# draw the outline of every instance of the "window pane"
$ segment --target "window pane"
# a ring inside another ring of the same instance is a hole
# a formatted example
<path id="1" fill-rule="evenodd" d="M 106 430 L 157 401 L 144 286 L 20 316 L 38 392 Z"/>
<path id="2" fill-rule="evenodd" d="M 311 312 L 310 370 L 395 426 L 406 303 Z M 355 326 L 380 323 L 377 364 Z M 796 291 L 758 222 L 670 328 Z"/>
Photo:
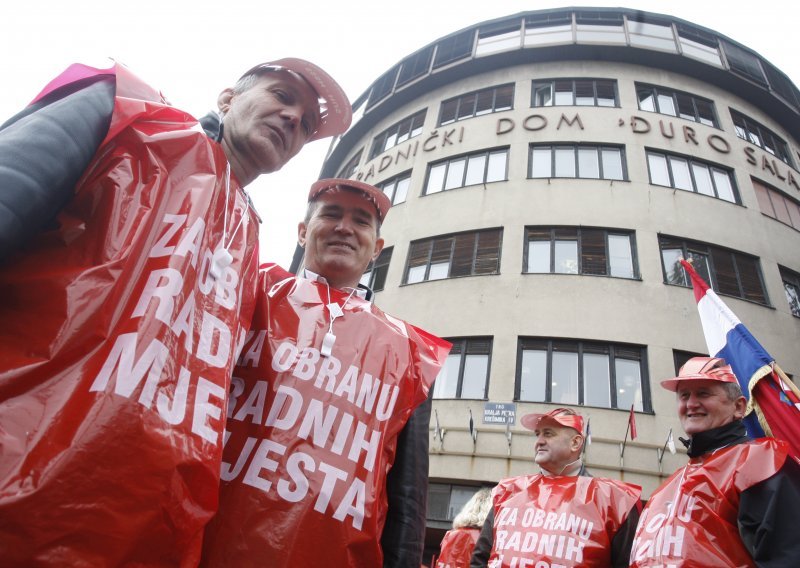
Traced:
<path id="1" fill-rule="evenodd" d="M 392 201 L 396 186 L 396 182 L 392 181 L 393 182 L 386 183 L 382 186 L 382 190 L 385 195 Z"/>
<path id="2" fill-rule="evenodd" d="M 443 262 L 431 264 L 429 273 L 428 280 L 433 280 L 444 279 L 448 277 L 450 264 L 448 260 L 448 262 Z"/>
<path id="3" fill-rule="evenodd" d="M 522 353 L 522 367 L 520 375 L 520 400 L 535 401 L 545 401 L 546 372 L 547 352 L 543 350 L 524 350 Z"/>
<path id="4" fill-rule="evenodd" d="M 493 230 L 491 231 L 483 231 L 477 234 L 478 241 L 475 258 L 473 274 L 495 274 L 499 273 L 499 260 L 501 244 L 502 230 Z"/>
<path id="5" fill-rule="evenodd" d="M 786 296 L 792 315 L 800 317 L 800 289 L 789 282 L 783 281 Z"/>
<path id="6" fill-rule="evenodd" d="M 632 251 L 630 236 L 626 235 L 610 235 L 608 237 L 609 249 L 610 271 L 612 277 L 634 278 Z"/>
<path id="7" fill-rule="evenodd" d="M 495 95 L 494 110 L 497 111 L 507 110 L 511 109 L 513 104 L 514 86 L 512 85 L 506 85 L 508 86 L 501 87 L 495 90 Z"/>
<path id="8" fill-rule="evenodd" d="M 574 178 L 576 165 L 575 160 L 575 153 L 574 148 L 570 147 L 566 148 L 558 147 L 555 150 L 555 177 L 567 177 Z"/>
<path id="9" fill-rule="evenodd" d="M 529 241 L 528 248 L 528 259 L 527 272 L 532 273 L 550 273 L 550 241 Z"/>
<path id="10" fill-rule="evenodd" d="M 474 398 L 481 399 L 485 397 L 486 381 L 488 371 L 489 355 L 477 354 L 475 355 L 466 355 L 464 374 L 462 382 L 461 398 Z"/>
<path id="11" fill-rule="evenodd" d="M 622 154 L 620 149 L 604 148 L 601 151 L 602 156 L 603 174 L 603 179 L 611 179 L 622 180 L 624 179 L 622 163 Z"/>
<path id="12" fill-rule="evenodd" d="M 573 105 L 572 81 L 555 81 L 555 105 Z"/>
<path id="13" fill-rule="evenodd" d="M 762 213 L 774 218 L 775 214 L 769 194 L 770 190 L 761 184 L 753 180 L 753 185 L 755 189 L 759 205 Z"/>
<path id="14" fill-rule="evenodd" d="M 364 286 L 369 286 L 370 279 L 372 274 L 372 270 L 367 270 L 362 276 L 359 281 L 359 285 L 360 284 Z"/>
<path id="15" fill-rule="evenodd" d="M 441 191 L 444 181 L 444 177 L 446 168 L 446 164 L 440 164 L 431 167 L 430 170 L 427 184 L 425 194 L 432 194 Z"/>
<path id="16" fill-rule="evenodd" d="M 748 300 L 754 301 L 759 303 L 766 304 L 766 297 L 759 273 L 758 262 L 756 259 L 737 254 L 736 261 L 743 293 L 743 297 Z"/>
<path id="17" fill-rule="evenodd" d="M 557 403 L 574 404 L 578 404 L 578 354 L 569 352 L 553 352 L 552 369 L 552 391 L 551 402 Z"/>
<path id="18" fill-rule="evenodd" d="M 448 124 L 456 120 L 456 113 L 458 105 L 458 99 L 454 99 L 449 101 L 442 103 L 440 125 Z"/>
<path id="19" fill-rule="evenodd" d="M 426 266 L 418 266 L 409 268 L 408 274 L 407 283 L 413 283 L 422 282 L 424 279 L 426 268 Z"/>
<path id="20" fill-rule="evenodd" d="M 486 114 L 492 112 L 494 89 L 488 89 L 477 94 L 476 115 L 481 115 Z"/>
<path id="21" fill-rule="evenodd" d="M 553 103 L 553 86 L 551 82 L 546 84 L 539 84 L 534 86 L 534 101 L 533 105 L 537 107 L 542 106 L 551 106 Z"/>
<path id="22" fill-rule="evenodd" d="M 640 365 L 638 361 L 634 361 L 622 359 L 615 359 L 617 395 L 617 408 L 624 409 L 629 409 L 633 403 L 635 410 L 643 411 Z"/>
<path id="23" fill-rule="evenodd" d="M 550 147 L 537 147 L 532 149 L 531 168 L 531 177 L 542 177 L 547 178 L 552 177 L 552 151 Z"/>
<path id="24" fill-rule="evenodd" d="M 594 106 L 594 86 L 593 81 L 579 80 L 575 82 L 576 96 L 576 105 L 587 106 Z"/>
<path id="25" fill-rule="evenodd" d="M 673 187 L 680 189 L 691 191 L 693 190 L 692 183 L 687 160 L 682 158 L 670 157 L 669 160 L 672 171 L 674 183 Z"/>
<path id="26" fill-rule="evenodd" d="M 700 123 L 710 126 L 715 126 L 716 124 L 715 116 L 713 106 L 711 102 L 696 99 L 695 102 L 698 113 L 698 118 Z"/>
<path id="27" fill-rule="evenodd" d="M 464 276 L 469 275 L 473 273 L 473 265 L 475 258 L 475 246 L 478 235 L 475 233 L 463 233 L 455 236 L 452 255 L 453 263 L 450 272 L 451 277 Z"/>
<path id="28" fill-rule="evenodd" d="M 593 147 L 591 148 L 586 148 L 578 147 L 578 167 L 579 177 L 584 178 L 588 178 L 599 179 L 600 175 L 600 169 L 597 149 Z"/>
<path id="29" fill-rule="evenodd" d="M 476 94 L 472 93 L 461 97 L 460 102 L 458 115 L 458 119 L 468 118 L 474 115 L 475 109 L 476 98 Z"/>
<path id="30" fill-rule="evenodd" d="M 658 154 L 647 154 L 651 183 L 657 185 L 670 186 L 670 179 L 665 156 Z"/>
<path id="31" fill-rule="evenodd" d="M 729 173 L 714 169 L 713 172 L 713 178 L 716 186 L 717 192 L 720 198 L 731 202 L 735 202 L 732 184 Z"/>
<path id="32" fill-rule="evenodd" d="M 637 94 L 639 101 L 639 108 L 644 111 L 655 112 L 655 108 L 654 95 L 652 89 L 648 88 L 641 88 L 637 90 Z"/>
<path id="33" fill-rule="evenodd" d="M 605 231 L 596 229 L 583 229 L 581 232 L 581 266 L 580 270 L 582 274 L 597 275 L 607 275 L 607 269 Z"/>
<path id="34" fill-rule="evenodd" d="M 502 181 L 506 179 L 506 169 L 507 151 L 494 152 L 489 155 L 489 161 L 486 182 Z"/>
<path id="35" fill-rule="evenodd" d="M 393 204 L 397 204 L 405 202 L 407 195 L 408 190 L 410 183 L 410 177 L 409 177 L 398 180 L 397 183 L 395 193 L 393 200 Z"/>
<path id="36" fill-rule="evenodd" d="M 683 251 L 680 249 L 662 249 L 662 259 L 666 276 L 666 282 L 669 284 L 675 284 L 684 286 L 688 285 L 683 267 L 679 262 L 683 255 Z"/>
<path id="37" fill-rule="evenodd" d="M 609 356 L 604 354 L 584 353 L 584 404 L 590 406 L 610 407 L 611 403 L 610 394 L 610 377 Z"/>
<path id="38" fill-rule="evenodd" d="M 616 106 L 616 95 L 613 81 L 597 81 L 596 85 L 597 93 L 597 106 L 606 106 L 611 107 Z"/>
<path id="39" fill-rule="evenodd" d="M 702 164 L 692 163 L 692 172 L 693 172 L 698 193 L 714 197 L 715 196 L 710 174 L 708 167 Z"/>
<path id="40" fill-rule="evenodd" d="M 435 381 L 433 398 L 455 398 L 457 390 L 458 378 L 461 356 L 460 354 L 450 354 L 446 359 L 445 363 L 442 368 Z"/>
<path id="41" fill-rule="evenodd" d="M 469 157 L 468 161 L 465 185 L 473 185 L 482 183 L 484 180 L 484 175 L 486 160 L 486 155 L 481 154 L 481 155 Z"/>
<path id="42" fill-rule="evenodd" d="M 555 240 L 555 273 L 578 274 L 577 247 L 577 242 L 573 240 L 574 241 Z"/>
<path id="43" fill-rule="evenodd" d="M 722 293 L 741 297 L 733 256 L 730 252 L 717 249 L 712 249 L 712 257 L 714 262 L 716 281 L 716 290 Z"/>
<path id="44" fill-rule="evenodd" d="M 463 159 L 454 160 L 449 163 L 444 189 L 446 190 L 464 186 L 463 185 L 464 173 L 465 173 L 466 159 L 462 158 Z"/>
<path id="45" fill-rule="evenodd" d="M 695 114 L 693 102 L 692 97 L 684 94 L 677 93 L 676 95 L 678 106 L 678 112 L 680 117 L 686 119 L 691 120 L 695 120 Z"/>
<path id="46" fill-rule="evenodd" d="M 659 112 L 663 114 L 667 114 L 672 116 L 676 116 L 676 112 L 672 95 L 659 94 L 657 98 Z"/>

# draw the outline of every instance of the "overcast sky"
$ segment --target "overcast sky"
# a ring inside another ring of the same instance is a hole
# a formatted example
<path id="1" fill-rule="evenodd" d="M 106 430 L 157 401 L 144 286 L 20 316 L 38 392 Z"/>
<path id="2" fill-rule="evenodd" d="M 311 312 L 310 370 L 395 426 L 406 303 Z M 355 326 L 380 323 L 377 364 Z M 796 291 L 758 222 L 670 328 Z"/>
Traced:
<path id="1" fill-rule="evenodd" d="M 72 62 L 103 64 L 109 56 L 119 60 L 162 92 L 175 105 L 199 117 L 215 106 L 218 93 L 254 64 L 287 56 L 302 57 L 320 65 L 338 80 L 353 101 L 379 76 L 406 55 L 441 37 L 478 22 L 531 10 L 567 6 L 619 6 L 672 15 L 715 30 L 757 51 L 789 76 L 797 85 L 800 80 L 800 64 L 797 54 L 797 7 L 787 13 L 792 0 L 762 0 L 744 5 L 726 0 L 696 0 L 605 2 L 570 2 L 499 0 L 488 2 L 459 2 L 444 0 L 399 0 L 390 2 L 370 0 L 306 1 L 281 2 L 248 0 L 228 0 L 212 3 L 201 0 L 143 0 L 116 2 L 105 0 L 7 2 L 3 10 L 3 31 L 0 35 L 0 67 L 4 76 L 0 97 L 0 123 L 28 103 L 49 80 Z M 277 261 L 287 267 L 294 250 L 297 223 L 304 211 L 306 190 L 318 175 L 329 141 L 313 141 L 281 171 L 263 177 L 248 188 L 264 221 L 261 228 L 262 260 Z"/>

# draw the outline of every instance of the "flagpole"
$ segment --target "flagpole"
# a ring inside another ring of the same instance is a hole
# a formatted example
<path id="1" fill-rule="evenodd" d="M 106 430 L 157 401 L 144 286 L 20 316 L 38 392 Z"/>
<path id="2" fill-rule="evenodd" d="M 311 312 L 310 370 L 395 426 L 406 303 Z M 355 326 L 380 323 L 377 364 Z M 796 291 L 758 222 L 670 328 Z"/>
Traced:
<path id="1" fill-rule="evenodd" d="M 620 460 L 621 468 L 624 469 L 624 453 L 628 436 L 628 434 L 630 430 L 630 420 L 628 420 L 627 425 L 624 442 L 622 443 L 621 447 Z"/>

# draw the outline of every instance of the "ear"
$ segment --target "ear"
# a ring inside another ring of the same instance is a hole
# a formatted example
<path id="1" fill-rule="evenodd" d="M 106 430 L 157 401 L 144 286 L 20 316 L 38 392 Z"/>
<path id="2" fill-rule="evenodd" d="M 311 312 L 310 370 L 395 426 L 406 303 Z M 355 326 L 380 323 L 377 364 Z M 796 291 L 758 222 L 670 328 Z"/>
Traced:
<path id="1" fill-rule="evenodd" d="M 372 256 L 372 261 L 376 260 L 380 254 L 383 248 L 385 243 L 383 238 L 379 238 L 376 240 L 374 252 Z"/>
<path id="2" fill-rule="evenodd" d="M 307 228 L 305 222 L 299 222 L 298 225 L 298 244 L 304 248 L 306 243 L 306 238 Z"/>
<path id="3" fill-rule="evenodd" d="M 740 396 L 734 403 L 734 419 L 742 419 L 745 414 L 747 402 L 744 396 Z"/>
<path id="4" fill-rule="evenodd" d="M 232 100 L 234 96 L 233 88 L 226 88 L 219 94 L 217 102 L 219 111 L 220 111 L 224 114 L 228 112 Z"/>
<path id="5" fill-rule="evenodd" d="M 573 452 L 582 448 L 583 443 L 584 439 L 581 434 L 577 434 L 572 437 L 571 444 L 571 449 Z"/>

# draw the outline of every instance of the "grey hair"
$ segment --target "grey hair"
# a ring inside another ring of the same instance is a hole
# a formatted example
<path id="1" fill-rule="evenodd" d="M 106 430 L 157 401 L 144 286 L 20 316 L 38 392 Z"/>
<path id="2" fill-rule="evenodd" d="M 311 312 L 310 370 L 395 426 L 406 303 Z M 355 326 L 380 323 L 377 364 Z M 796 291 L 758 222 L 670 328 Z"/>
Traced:
<path id="1" fill-rule="evenodd" d="M 742 390 L 738 382 L 736 383 L 721 383 L 721 386 L 725 392 L 727 397 L 729 401 L 735 401 L 739 398 L 743 396 Z"/>
<path id="2" fill-rule="evenodd" d="M 453 529 L 474 527 L 481 528 L 492 506 L 491 491 L 489 488 L 482 488 L 473 495 L 453 520 Z"/>
<path id="3" fill-rule="evenodd" d="M 236 82 L 232 88 L 233 94 L 240 94 L 252 88 L 260 77 L 271 72 L 275 72 L 275 69 L 259 68 L 242 77 Z"/>

